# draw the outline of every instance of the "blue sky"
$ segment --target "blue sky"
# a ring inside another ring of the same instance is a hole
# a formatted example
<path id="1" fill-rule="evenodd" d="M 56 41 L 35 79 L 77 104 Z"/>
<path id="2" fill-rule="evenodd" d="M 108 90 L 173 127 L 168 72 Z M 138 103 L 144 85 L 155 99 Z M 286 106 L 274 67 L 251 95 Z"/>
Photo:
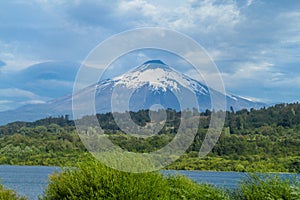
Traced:
<path id="1" fill-rule="evenodd" d="M 72 1 L 60 0 L 31 0 L 0 1 L 0 111 L 14 108 L 29 103 L 41 103 L 71 92 L 75 76 L 80 64 L 92 49 L 103 40 L 122 31 L 135 28 L 154 26 L 169 28 L 183 33 L 193 38 L 203 46 L 216 63 L 221 73 L 228 92 L 269 103 L 280 102 L 291 102 L 300 101 L 300 1 L 296 0 L 284 1 L 271 1 L 247 0 L 233 1 L 229 0 L 179 1 L 138 0 L 128 1 L 100 1 L 78 0 Z M 140 57 L 145 59 L 152 57 L 139 52 Z M 130 65 L 129 60 L 126 65 Z"/>

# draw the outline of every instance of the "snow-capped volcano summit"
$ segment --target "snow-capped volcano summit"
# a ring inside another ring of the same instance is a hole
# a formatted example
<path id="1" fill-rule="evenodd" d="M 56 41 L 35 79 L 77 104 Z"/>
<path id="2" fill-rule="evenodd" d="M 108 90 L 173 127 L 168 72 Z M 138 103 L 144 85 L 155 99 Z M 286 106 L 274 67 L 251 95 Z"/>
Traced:
<path id="1" fill-rule="evenodd" d="M 150 60 L 135 68 L 119 76 L 101 81 L 84 89 L 74 96 L 80 97 L 89 94 L 95 94 L 95 107 L 97 113 L 101 113 L 115 111 L 122 112 L 126 110 L 136 111 L 142 109 L 148 109 L 157 103 L 166 109 L 171 108 L 176 110 L 197 108 L 201 111 L 211 108 L 211 93 L 226 100 L 226 104 L 228 111 L 231 106 L 236 110 L 244 108 L 258 108 L 266 105 L 261 103 L 250 101 L 244 98 L 228 94 L 223 94 L 215 90 L 184 74 L 177 71 L 160 60 Z M 0 113 L 0 124 L 18 120 L 23 121 L 31 121 L 46 117 L 53 116 L 63 115 L 67 114 L 72 115 L 72 95 L 70 94 L 60 98 L 52 100 L 44 104 L 34 105 L 27 105 L 14 110 Z M 86 101 L 82 101 L 81 105 L 76 105 L 82 108 L 86 107 Z M 195 101 L 199 104 L 195 108 Z"/>
<path id="2" fill-rule="evenodd" d="M 118 85 L 123 85 L 128 88 L 139 88 L 147 84 L 152 90 L 156 91 L 161 90 L 166 93 L 167 89 L 173 91 L 180 91 L 180 86 L 189 87 L 195 92 L 200 92 L 207 95 L 209 94 L 206 86 L 202 85 L 198 82 L 183 74 L 178 72 L 161 61 L 159 60 L 150 60 L 135 69 L 120 76 L 112 79 Z"/>

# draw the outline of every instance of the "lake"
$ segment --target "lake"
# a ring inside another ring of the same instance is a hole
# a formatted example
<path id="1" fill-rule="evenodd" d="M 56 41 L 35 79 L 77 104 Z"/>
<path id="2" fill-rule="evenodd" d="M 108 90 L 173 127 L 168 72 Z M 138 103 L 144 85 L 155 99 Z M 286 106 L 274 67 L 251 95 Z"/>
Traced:
<path id="1" fill-rule="evenodd" d="M 33 200 L 37 200 L 39 195 L 43 195 L 43 190 L 46 188 L 49 175 L 61 169 L 58 167 L 36 166 L 16 166 L 2 165 L 0 168 L 0 177 L 4 185 L 8 188 L 14 189 L 19 194 L 27 197 Z M 240 179 L 246 175 L 244 173 L 234 172 L 218 172 L 196 171 L 170 170 L 162 170 L 162 174 L 174 174 L 176 173 L 185 175 L 190 178 L 200 183 L 210 183 L 220 187 L 234 188 L 237 184 Z M 291 174 L 280 174 L 286 177 L 292 176 Z M 297 178 L 300 179 L 300 174 L 297 174 Z"/>

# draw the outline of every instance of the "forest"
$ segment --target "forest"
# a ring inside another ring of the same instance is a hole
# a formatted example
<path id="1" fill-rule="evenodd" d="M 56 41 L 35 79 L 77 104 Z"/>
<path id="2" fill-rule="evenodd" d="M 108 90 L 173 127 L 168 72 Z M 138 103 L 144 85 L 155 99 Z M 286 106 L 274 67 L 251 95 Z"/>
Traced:
<path id="1" fill-rule="evenodd" d="M 236 111 L 232 109 L 226 112 L 225 124 L 218 142 L 207 156 L 199 158 L 198 153 L 207 131 L 212 112 L 218 111 L 207 111 L 199 113 L 196 109 L 179 112 L 168 108 L 165 112 L 167 117 L 164 125 L 157 135 L 146 138 L 140 138 L 124 133 L 115 122 L 113 113 L 97 114 L 97 118 L 105 134 L 113 143 L 128 151 L 144 153 L 154 151 L 169 143 L 176 134 L 183 114 L 190 117 L 185 119 L 184 131 L 189 132 L 189 123 L 196 119 L 201 121 L 193 142 L 184 154 L 176 162 L 166 167 L 168 169 L 200 170 L 258 172 L 283 172 L 300 173 L 300 103 L 279 104 L 266 108 Z M 80 139 L 77 133 L 74 121 L 67 116 L 51 117 L 32 122 L 14 122 L 0 127 L 0 164 L 21 165 L 51 165 L 64 166 L 73 164 L 90 156 Z M 146 126 L 150 124 L 149 110 L 141 110 L 137 112 L 129 112 L 132 120 L 141 126 Z M 90 116 L 86 116 L 83 120 L 88 120 Z"/>

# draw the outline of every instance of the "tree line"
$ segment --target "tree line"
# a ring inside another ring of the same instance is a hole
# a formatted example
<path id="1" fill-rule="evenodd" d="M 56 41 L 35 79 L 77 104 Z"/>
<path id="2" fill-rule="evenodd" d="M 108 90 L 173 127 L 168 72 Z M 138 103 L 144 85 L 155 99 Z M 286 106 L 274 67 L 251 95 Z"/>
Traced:
<path id="1" fill-rule="evenodd" d="M 191 125 L 196 120 L 200 121 L 194 141 L 181 158 L 167 168 L 172 169 L 189 169 L 231 171 L 263 171 L 300 172 L 300 103 L 279 104 L 266 108 L 234 111 L 233 109 L 226 111 L 225 125 L 217 143 L 207 157 L 199 158 L 198 152 L 205 137 L 212 113 L 222 111 L 207 111 L 199 113 L 196 109 L 179 112 L 171 109 L 156 111 L 166 113 L 166 120 L 162 129 L 156 135 L 146 138 L 139 138 L 122 132 L 115 121 L 112 113 L 97 114 L 98 121 L 108 138 L 115 144 L 128 151 L 144 153 L 151 152 L 160 149 L 171 141 L 176 134 L 179 126 L 182 121 L 181 116 L 185 116 L 184 122 L 181 126 L 186 133 L 193 131 Z M 31 122 L 15 122 L 0 127 L 0 164 L 52 165 L 62 165 L 73 162 L 86 156 L 86 150 L 77 133 L 74 121 L 67 116 L 51 117 Z M 141 110 L 137 112 L 129 112 L 133 121 L 141 126 L 152 126 L 149 110 Z M 91 116 L 85 116 L 82 120 L 89 120 Z"/>

